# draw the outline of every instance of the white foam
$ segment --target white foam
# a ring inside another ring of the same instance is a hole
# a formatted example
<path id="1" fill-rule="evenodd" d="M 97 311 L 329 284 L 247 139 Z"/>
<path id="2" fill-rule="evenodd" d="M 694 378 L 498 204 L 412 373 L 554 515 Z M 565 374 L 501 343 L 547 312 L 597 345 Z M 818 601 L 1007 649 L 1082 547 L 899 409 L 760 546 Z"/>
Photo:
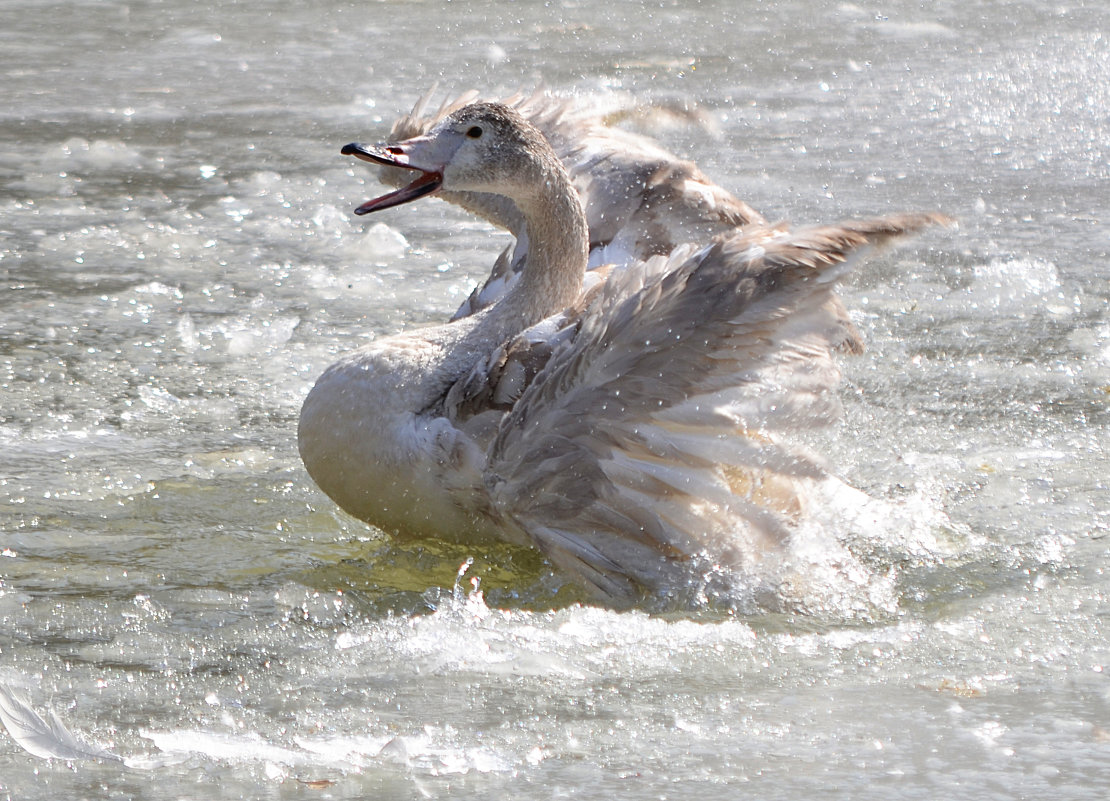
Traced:
<path id="1" fill-rule="evenodd" d="M 399 231 L 384 223 L 379 222 L 371 226 L 363 236 L 349 240 L 344 244 L 343 251 L 353 261 L 386 265 L 403 258 L 410 248 L 409 242 Z"/>
<path id="2" fill-rule="evenodd" d="M 252 318 L 243 318 L 219 327 L 227 340 L 227 353 L 232 356 L 245 356 L 256 353 L 261 349 L 265 350 L 280 347 L 289 341 L 301 318 L 295 315 L 281 315 L 271 318 L 266 318 L 256 321 Z"/>
<path id="3" fill-rule="evenodd" d="M 1095 328 L 1077 328 L 1069 337 L 1069 344 L 1076 349 L 1103 364 L 1110 364 L 1110 325 L 1105 325 Z"/>
<path id="4" fill-rule="evenodd" d="M 90 141 L 80 137 L 72 137 L 60 146 L 66 168 L 75 171 L 102 171 L 124 169 L 137 169 L 145 165 L 145 161 L 138 150 L 118 140 L 96 140 Z"/>
<path id="5" fill-rule="evenodd" d="M 260 197 L 269 195 L 286 188 L 287 183 L 280 173 L 268 170 L 251 173 L 246 179 L 233 181 L 231 185 L 237 192 Z"/>
<path id="6" fill-rule="evenodd" d="M 1014 260 L 996 260 L 974 267 L 974 284 L 968 291 L 968 299 L 973 305 L 981 308 L 1016 311 L 1029 307 L 1044 307 L 1059 300 L 1060 280 L 1056 266 L 1050 262 L 1039 259 L 1018 259 Z"/>
<path id="7" fill-rule="evenodd" d="M 294 766 L 306 764 L 313 760 L 311 756 L 303 751 L 270 744 L 255 732 L 233 734 L 197 729 L 172 731 L 141 731 L 142 736 L 150 741 L 161 751 L 167 754 L 196 754 L 215 760 L 255 762 L 259 761 Z"/>
<path id="8" fill-rule="evenodd" d="M 337 206 L 329 204 L 323 204 L 317 207 L 311 218 L 312 224 L 318 233 L 325 236 L 338 238 L 350 233 L 351 227 L 348 214 L 340 210 Z"/>

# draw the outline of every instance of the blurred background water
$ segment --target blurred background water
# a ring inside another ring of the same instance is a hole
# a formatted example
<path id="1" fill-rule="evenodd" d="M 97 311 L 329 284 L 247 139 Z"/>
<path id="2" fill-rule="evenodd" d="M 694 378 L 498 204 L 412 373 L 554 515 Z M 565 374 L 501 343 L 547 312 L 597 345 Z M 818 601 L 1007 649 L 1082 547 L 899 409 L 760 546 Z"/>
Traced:
<path id="1" fill-rule="evenodd" d="M 130 770 L 110 761 L 39 761 L 0 732 L 0 798 L 689 798 L 1015 798 L 1104 798 L 1110 787 L 1110 694 L 1106 613 L 1110 464 L 1110 9 L 1097 2 L 700 2 L 522 3 L 390 2 L 0 2 L 0 680 L 92 743 L 134 760 Z M 806 223 L 905 210 L 939 209 L 959 217 L 959 231 L 932 234 L 864 266 L 843 289 L 870 350 L 845 362 L 844 423 L 814 440 L 837 471 L 893 511 L 860 553 L 861 576 L 831 576 L 809 612 L 671 618 L 582 607 L 534 555 L 514 549 L 395 542 L 341 514 L 308 480 L 295 451 L 296 414 L 308 387 L 335 355 L 378 335 L 447 316 L 485 273 L 506 238 L 445 204 L 426 202 L 362 221 L 349 210 L 378 191 L 364 167 L 337 154 L 348 140 L 373 141 L 432 84 L 496 96 L 541 85 L 603 105 L 635 99 L 650 109 L 624 124 L 658 138 L 770 218 Z M 658 113 L 696 103 L 693 116 Z"/>

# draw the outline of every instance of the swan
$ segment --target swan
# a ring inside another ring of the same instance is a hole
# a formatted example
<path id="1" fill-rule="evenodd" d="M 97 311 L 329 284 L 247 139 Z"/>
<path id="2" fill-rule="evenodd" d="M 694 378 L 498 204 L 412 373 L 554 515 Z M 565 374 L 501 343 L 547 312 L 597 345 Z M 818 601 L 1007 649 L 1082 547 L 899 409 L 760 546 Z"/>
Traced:
<path id="1" fill-rule="evenodd" d="M 624 608 L 651 598 L 689 600 L 709 586 L 726 595 L 751 565 L 788 543 L 793 526 L 805 511 L 806 484 L 829 477 L 818 459 L 785 443 L 782 433 L 834 419 L 839 375 L 832 353 L 843 328 L 829 304 L 836 281 L 864 248 L 945 220 L 938 214 L 909 214 L 791 231 L 781 226 L 751 225 L 616 270 L 591 293 L 582 293 L 590 252 L 588 219 L 572 180 L 539 129 L 505 104 L 478 102 L 455 109 L 422 135 L 382 145 L 347 144 L 342 153 L 410 172 L 414 181 L 357 207 L 356 214 L 376 212 L 435 193 L 480 193 L 506 198 L 527 226 L 528 256 L 518 279 L 495 304 L 453 321 L 384 337 L 341 357 L 321 375 L 303 403 L 298 430 L 299 451 L 310 477 L 345 511 L 383 530 L 456 540 L 499 539 L 534 547 L 602 604 Z"/>
<path id="2" fill-rule="evenodd" d="M 681 244 L 706 242 L 713 236 L 746 225 L 767 223 L 760 213 L 709 179 L 694 163 L 671 154 L 649 138 L 607 124 L 630 111 L 622 107 L 602 115 L 594 104 L 588 105 L 538 89 L 529 94 L 518 93 L 500 102 L 513 108 L 539 129 L 566 169 L 585 209 L 591 245 L 586 286 L 591 288 L 607 276 L 606 266 L 672 253 Z M 437 195 L 510 232 L 516 240 L 498 256 L 487 279 L 465 299 L 451 319 L 458 319 L 488 307 L 509 291 L 525 267 L 529 243 L 526 221 L 508 198 L 500 195 L 444 189 Z M 389 136 L 393 142 L 421 136 L 451 113 L 475 101 L 479 93 L 473 90 L 434 107 L 435 86 L 417 100 L 411 111 L 394 121 Z M 862 338 L 838 297 L 830 297 L 830 308 L 840 317 L 842 331 L 836 348 L 857 355 L 865 350 Z M 378 164 L 379 179 L 398 188 L 408 182 L 408 171 L 392 165 Z"/>

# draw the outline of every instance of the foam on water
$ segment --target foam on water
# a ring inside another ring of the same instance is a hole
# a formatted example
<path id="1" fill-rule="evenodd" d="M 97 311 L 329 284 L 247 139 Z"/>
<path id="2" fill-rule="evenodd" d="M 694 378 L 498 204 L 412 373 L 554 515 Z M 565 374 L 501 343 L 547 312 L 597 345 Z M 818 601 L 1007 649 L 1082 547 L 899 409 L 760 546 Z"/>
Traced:
<path id="1" fill-rule="evenodd" d="M 75 172 L 114 171 L 145 170 L 148 166 L 145 159 L 137 149 L 117 140 L 95 140 L 91 142 L 81 137 L 74 137 L 65 141 L 61 146 L 61 161 L 68 170 Z"/>
<path id="2" fill-rule="evenodd" d="M 949 745 L 934 752 L 938 769 L 960 749 L 977 742 L 960 769 L 971 778 L 977 759 L 999 760 L 977 768 L 1003 777 L 1018 772 L 1049 778 L 1057 770 L 1042 744 L 1069 745 L 1072 766 L 1089 775 L 1081 760 L 1098 754 L 1097 726 L 1088 714 L 1059 710 L 1048 721 L 1057 734 L 1046 741 L 1044 727 L 1022 722 L 1008 700 L 1039 671 L 1067 658 L 1067 653 L 1018 651 L 1008 669 L 991 671 L 982 659 L 1004 627 L 1000 618 L 987 625 L 978 615 L 929 623 L 911 620 L 886 626 L 804 633 L 759 631 L 736 619 L 709 624 L 576 607 L 549 614 L 490 610 L 473 591 L 424 617 L 357 623 L 338 635 L 304 629 L 301 656 L 276 666 L 278 683 L 324 701 L 311 713 L 274 729 L 257 691 L 243 691 L 264 676 L 255 668 L 232 682 L 213 678 L 184 692 L 188 715 L 211 721 L 206 727 L 146 728 L 124 756 L 133 767 L 189 766 L 208 761 L 210 769 L 257 766 L 259 779 L 275 783 L 396 771 L 416 783 L 453 776 L 500 774 L 518 778 L 534 770 L 555 780 L 583 756 L 613 758 L 623 748 L 615 737 L 581 725 L 597 715 L 615 725 L 632 710 L 651 710 L 657 698 L 668 698 L 668 711 L 659 719 L 649 712 L 641 731 L 646 735 L 664 726 L 671 746 L 696 763 L 739 740 L 753 756 L 737 765 L 714 762 L 718 776 L 739 779 L 758 763 L 771 772 L 797 748 L 793 732 L 815 713 L 832 715 L 842 734 L 864 731 L 858 710 L 810 707 L 822 693 L 872 708 L 858 692 L 879 692 L 889 672 L 909 671 L 908 691 L 923 705 L 917 722 L 948 728 Z M 905 720 L 873 727 L 860 747 L 904 775 L 918 759 L 906 746 Z M 525 709 L 498 724 L 481 704 L 496 703 L 493 685 L 511 677 L 513 692 L 531 697 Z M 318 623 L 335 617 L 336 599 L 290 596 L 292 623 L 305 612 Z M 452 723 L 435 722 L 437 713 L 420 699 L 431 691 L 457 715 Z M 574 669 L 532 670 L 530 656 L 562 658 Z M 402 647 L 409 676 L 396 676 L 390 646 Z M 264 633 L 241 618 L 237 630 L 248 644 Z M 1108 656 L 1105 643 L 1087 654 L 1095 666 Z M 566 701 L 581 703 L 580 718 L 567 717 Z M 1100 693 L 1110 690 L 1099 672 L 1089 673 Z M 213 611 L 227 605 L 223 598 L 203 600 Z M 640 767 L 651 775 L 657 768 L 650 757 Z M 346 687 L 329 701 L 319 692 Z M 997 697 L 986 716 L 981 698 Z M 1020 617 L 1022 601 L 1002 616 Z M 556 718 L 547 718 L 544 709 L 563 709 Z M 140 652 L 137 640 L 123 652 Z M 737 681 L 747 689 L 734 696 Z"/>
<path id="3" fill-rule="evenodd" d="M 1019 314 L 1024 311 L 1032 311 L 1043 308 L 1051 310 L 1060 308 L 1063 296 L 1056 266 L 1049 262 L 1030 260 L 1005 261 L 996 260 L 986 265 L 976 265 L 974 269 L 974 282 L 969 290 L 967 302 L 970 308 L 993 310 Z M 1068 307 L 1063 307 L 1065 314 Z"/>

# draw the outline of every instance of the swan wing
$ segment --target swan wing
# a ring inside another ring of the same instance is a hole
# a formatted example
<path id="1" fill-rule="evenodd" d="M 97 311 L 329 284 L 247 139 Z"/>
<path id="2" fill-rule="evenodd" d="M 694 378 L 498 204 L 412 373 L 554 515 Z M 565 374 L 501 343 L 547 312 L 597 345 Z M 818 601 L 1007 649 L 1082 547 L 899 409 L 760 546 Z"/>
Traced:
<path id="1" fill-rule="evenodd" d="M 840 376 L 831 352 L 843 330 L 829 302 L 835 282 L 864 248 L 944 220 L 924 213 L 787 232 L 767 227 L 740 230 L 693 254 L 648 261 L 642 268 L 615 271 L 570 338 L 558 345 L 509 412 L 502 416 L 489 448 L 484 477 L 492 507 L 559 566 L 573 574 L 609 604 L 633 603 L 646 593 L 686 592 L 691 575 L 723 574 L 759 560 L 784 542 L 805 501 L 799 483 L 825 476 L 820 462 L 783 441 L 784 432 L 833 420 L 839 408 L 834 390 Z"/>
<path id="2" fill-rule="evenodd" d="M 668 254 L 682 243 L 704 241 L 739 226 L 765 222 L 758 212 L 710 180 L 693 162 L 675 156 L 647 137 L 616 127 L 612 123 L 644 113 L 644 106 L 616 98 L 604 107 L 578 99 L 554 95 L 542 89 L 529 93 L 520 93 L 501 101 L 517 110 L 543 133 L 570 174 L 584 205 L 590 232 L 591 266 L 642 260 L 654 255 Z M 524 240 L 501 255 L 488 279 L 471 294 L 454 315 L 455 320 L 482 310 L 508 293 L 526 262 L 527 245 Z M 424 134 L 446 116 L 478 98 L 474 90 L 436 104 L 434 87 L 417 101 L 412 110 L 394 123 L 389 138 L 396 141 Z M 443 192 L 441 196 L 509 231 L 519 239 L 526 239 L 523 220 L 513 204 L 503 197 L 483 193 Z M 380 179 L 387 184 L 399 186 L 411 180 L 411 173 L 398 167 L 378 166 Z"/>

